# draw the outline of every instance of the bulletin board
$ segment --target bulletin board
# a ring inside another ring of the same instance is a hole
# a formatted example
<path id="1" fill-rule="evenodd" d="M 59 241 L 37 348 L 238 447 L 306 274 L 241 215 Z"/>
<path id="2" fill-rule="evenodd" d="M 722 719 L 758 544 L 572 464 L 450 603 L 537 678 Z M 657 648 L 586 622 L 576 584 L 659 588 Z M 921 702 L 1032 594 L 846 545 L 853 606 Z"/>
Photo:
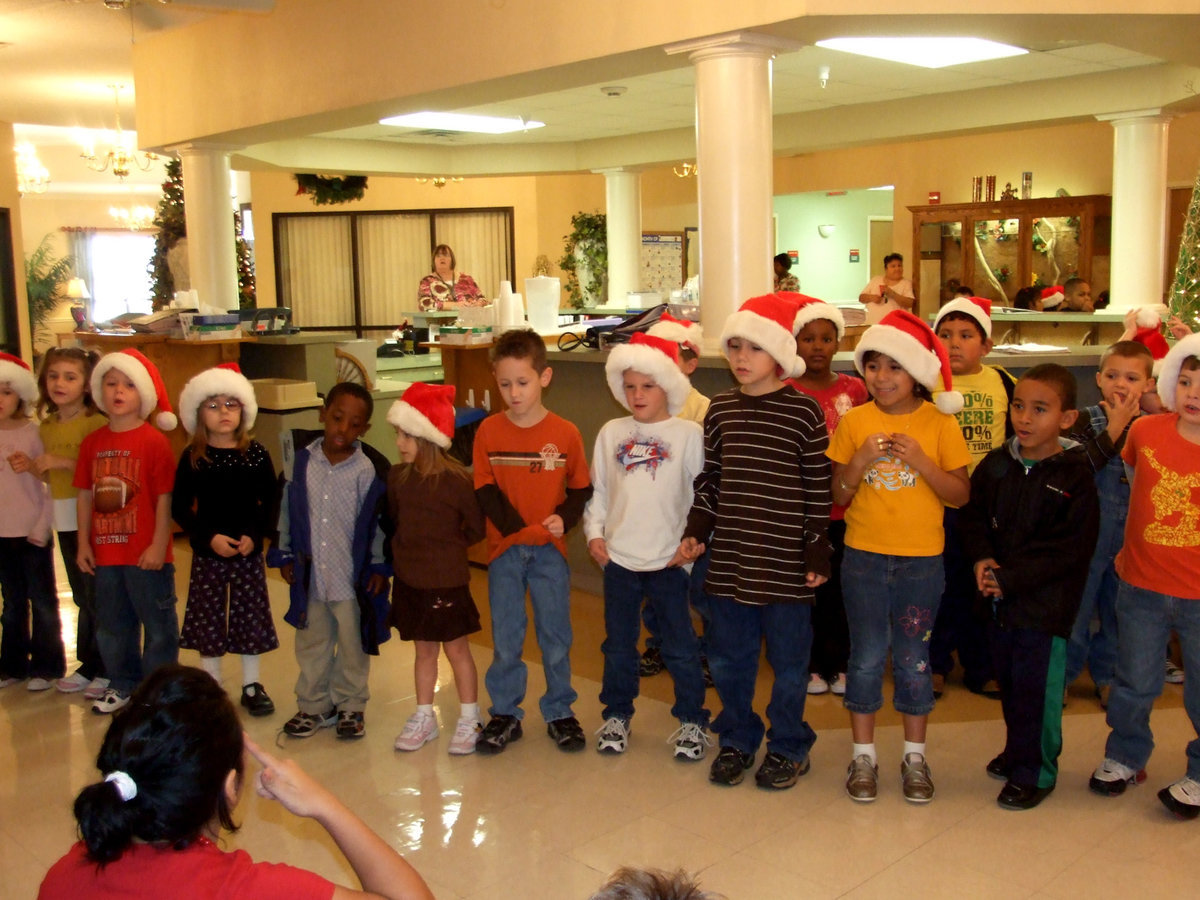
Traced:
<path id="1" fill-rule="evenodd" d="M 686 241 L 684 232 L 643 232 L 640 259 L 639 289 L 643 291 L 657 291 L 661 293 L 664 301 L 668 299 L 671 291 L 680 289 L 686 279 Z"/>

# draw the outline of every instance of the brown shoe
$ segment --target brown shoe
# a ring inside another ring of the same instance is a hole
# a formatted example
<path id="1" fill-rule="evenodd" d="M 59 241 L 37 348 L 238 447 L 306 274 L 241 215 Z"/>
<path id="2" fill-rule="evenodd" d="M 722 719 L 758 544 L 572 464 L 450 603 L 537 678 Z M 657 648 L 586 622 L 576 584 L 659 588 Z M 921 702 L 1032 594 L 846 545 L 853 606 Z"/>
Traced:
<path id="1" fill-rule="evenodd" d="M 932 800 L 935 792 L 930 769 L 923 755 L 916 753 L 911 753 L 906 755 L 901 764 L 901 772 L 903 795 L 906 800 L 913 803 L 927 803 Z"/>
<path id="2" fill-rule="evenodd" d="M 851 799 L 860 802 L 871 802 L 875 800 L 877 795 L 877 777 L 878 767 L 872 763 L 866 754 L 855 757 L 849 765 L 845 787 L 848 795 Z"/>

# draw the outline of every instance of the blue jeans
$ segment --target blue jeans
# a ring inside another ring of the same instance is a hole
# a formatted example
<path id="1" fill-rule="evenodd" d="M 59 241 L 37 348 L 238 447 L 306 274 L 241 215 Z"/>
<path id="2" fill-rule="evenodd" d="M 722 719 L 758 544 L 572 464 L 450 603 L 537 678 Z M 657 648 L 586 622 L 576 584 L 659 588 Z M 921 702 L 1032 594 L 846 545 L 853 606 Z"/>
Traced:
<path id="1" fill-rule="evenodd" d="M 732 747 L 746 753 L 756 753 L 764 737 L 764 721 L 752 708 L 761 648 L 765 637 L 767 659 L 774 673 L 771 697 L 766 711 L 772 727 L 765 732 L 768 752 L 776 752 L 793 761 L 804 761 L 816 740 L 816 734 L 804 718 L 812 637 L 810 606 L 802 603 L 782 603 L 763 606 L 743 604 L 727 598 L 709 595 L 712 630 L 709 641 L 710 670 L 723 708 L 711 726 L 722 747 Z"/>
<path id="2" fill-rule="evenodd" d="M 96 566 L 96 584 L 97 642 L 112 688 L 124 695 L 130 694 L 144 678 L 160 666 L 178 662 L 179 636 L 173 564 L 167 563 L 159 570 L 143 570 L 135 566 Z"/>
<path id="3" fill-rule="evenodd" d="M 53 567 L 52 544 L 38 548 L 23 537 L 0 538 L 0 590 L 3 594 L 3 608 L 0 614 L 0 674 L 18 678 L 37 677 L 52 680 L 62 677 L 65 672 L 65 655 Z"/>
<path id="4" fill-rule="evenodd" d="M 1116 670 L 1107 712 L 1107 723 L 1111 730 L 1106 745 L 1105 756 L 1136 770 L 1144 768 L 1155 747 L 1149 721 L 1155 699 L 1161 694 L 1164 681 L 1164 649 L 1172 627 L 1179 636 L 1185 670 L 1189 673 L 1183 684 L 1184 707 L 1195 731 L 1200 737 L 1200 676 L 1200 616 L 1200 600 L 1184 599 L 1143 589 L 1121 581 L 1118 589 L 1116 609 L 1120 637 Z M 1200 740 L 1199 736 L 1187 744 L 1187 776 L 1200 781 Z"/>
<path id="5" fill-rule="evenodd" d="M 536 636 L 541 653 L 547 688 L 539 703 L 545 722 L 573 716 L 571 707 L 578 695 L 572 687 L 569 654 L 573 638 L 569 610 L 570 576 L 566 560 L 554 545 L 513 545 L 488 565 L 488 586 L 494 654 L 485 677 L 485 685 L 491 700 L 490 715 L 525 716 L 521 706 L 526 694 L 527 667 L 521 657 L 527 628 L 525 597 L 528 592 L 533 610 Z"/>
<path id="6" fill-rule="evenodd" d="M 844 706 L 853 713 L 873 713 L 883 706 L 882 684 L 887 653 L 891 646 L 894 682 L 893 708 L 905 715 L 928 715 L 934 705 L 929 657 L 930 638 L 944 586 L 943 556 L 918 557 L 890 556 L 847 547 L 843 558 L 842 581 L 851 645 Z"/>
<path id="7" fill-rule="evenodd" d="M 708 595 L 704 593 L 703 587 L 709 566 L 709 556 L 707 552 L 694 561 L 688 580 L 688 597 L 691 608 L 695 610 L 701 621 L 701 630 L 697 636 L 699 643 L 699 651 L 702 658 L 707 657 L 707 637 L 710 621 Z M 646 603 L 642 610 L 642 620 L 648 633 L 645 645 L 647 649 L 661 649 L 662 641 L 656 615 L 650 603 Z"/>
<path id="8" fill-rule="evenodd" d="M 610 561 L 604 568 L 604 601 L 606 636 L 601 648 L 605 658 L 600 699 L 604 706 L 603 718 L 617 717 L 628 722 L 634 713 L 633 703 L 639 688 L 637 643 L 640 630 L 639 618 L 643 597 L 647 598 L 647 609 L 653 609 L 659 630 L 663 660 L 675 683 L 675 702 L 671 714 L 683 723 L 707 724 L 709 716 L 704 707 L 705 692 L 697 639 L 693 630 L 688 608 L 688 574 L 682 568 L 666 568 L 658 571 L 634 572 Z"/>
<path id="9" fill-rule="evenodd" d="M 1129 487 L 1119 483 L 1124 464 L 1117 457 L 1119 469 L 1113 470 L 1112 460 L 1096 477 L 1101 512 L 1099 536 L 1091 561 L 1081 603 L 1068 645 L 1066 679 L 1068 685 L 1078 677 L 1086 663 L 1096 687 L 1112 684 L 1118 653 L 1116 602 L 1119 580 L 1113 562 L 1124 541 L 1124 532 L 1129 500 Z M 1094 616 L 1099 622 L 1098 629 L 1093 635 L 1091 625 Z"/>

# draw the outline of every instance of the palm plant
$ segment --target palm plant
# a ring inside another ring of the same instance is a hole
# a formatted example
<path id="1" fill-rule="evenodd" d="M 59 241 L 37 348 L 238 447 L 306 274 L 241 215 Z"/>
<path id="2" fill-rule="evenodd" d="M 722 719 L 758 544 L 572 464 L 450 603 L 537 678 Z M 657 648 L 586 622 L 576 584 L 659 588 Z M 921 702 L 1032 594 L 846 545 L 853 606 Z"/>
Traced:
<path id="1" fill-rule="evenodd" d="M 46 234 L 35 250 L 25 258 L 26 284 L 31 331 L 35 338 L 46 335 L 46 323 L 65 296 L 65 288 L 73 273 L 74 261 L 73 256 L 56 257 L 51 244 L 52 235 Z"/>

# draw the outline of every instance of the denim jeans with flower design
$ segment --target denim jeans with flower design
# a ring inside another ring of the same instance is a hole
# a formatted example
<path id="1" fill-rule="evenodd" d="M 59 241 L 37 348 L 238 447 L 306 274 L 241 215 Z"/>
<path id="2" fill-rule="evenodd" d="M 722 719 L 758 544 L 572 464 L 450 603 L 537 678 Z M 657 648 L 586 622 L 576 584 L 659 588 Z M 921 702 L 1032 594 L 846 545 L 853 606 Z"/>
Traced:
<path id="1" fill-rule="evenodd" d="M 889 645 L 892 653 L 894 683 L 893 707 L 902 714 L 925 715 L 934 707 L 929 654 L 931 632 L 945 584 L 942 556 L 912 557 L 877 554 L 847 546 L 842 564 L 842 584 L 851 645 L 844 705 L 851 712 L 872 713 L 883 706 L 882 682 Z"/>

